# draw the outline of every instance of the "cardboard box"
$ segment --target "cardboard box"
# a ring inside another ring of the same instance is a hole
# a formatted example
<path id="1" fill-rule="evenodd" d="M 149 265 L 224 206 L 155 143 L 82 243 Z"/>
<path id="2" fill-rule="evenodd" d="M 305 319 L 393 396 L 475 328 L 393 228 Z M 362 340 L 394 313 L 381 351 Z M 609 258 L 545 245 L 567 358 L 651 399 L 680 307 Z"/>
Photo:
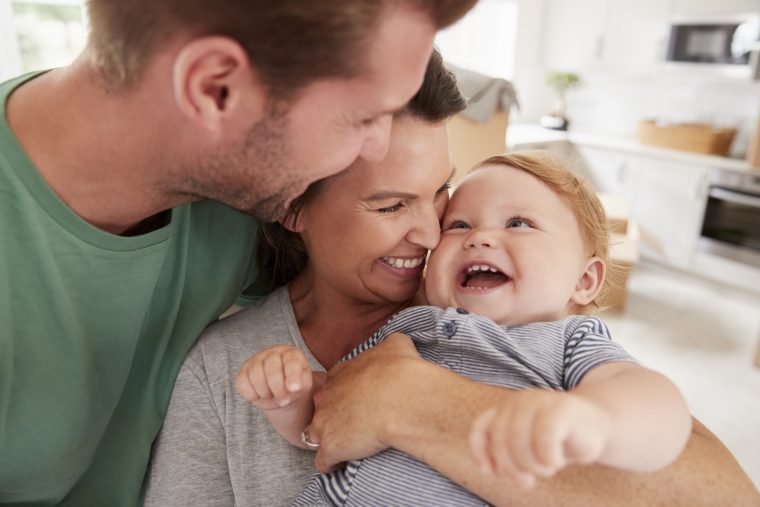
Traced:
<path id="1" fill-rule="evenodd" d="M 468 118 L 460 113 L 454 116 L 448 123 L 449 137 L 452 156 L 457 172 L 455 180 L 459 180 L 469 173 L 472 167 L 477 163 L 491 156 L 506 153 L 506 131 L 508 123 L 508 113 L 500 109 L 493 114 L 487 122 L 479 123 Z"/>
<path id="2" fill-rule="evenodd" d="M 600 306 L 611 311 L 621 311 L 625 308 L 627 296 L 627 284 L 630 273 L 639 261 L 639 230 L 635 221 L 630 218 L 630 205 L 628 199 L 623 196 L 599 193 L 599 197 L 605 209 L 610 230 L 610 240 L 609 261 L 607 267 L 606 286 L 597 301 Z"/>
<path id="3" fill-rule="evenodd" d="M 749 141 L 746 156 L 746 161 L 751 166 L 760 169 L 760 120 L 756 125 L 754 130 L 751 135 Z"/>
<path id="4" fill-rule="evenodd" d="M 718 128 L 708 124 L 698 123 L 659 123 L 653 120 L 643 120 L 639 123 L 638 140 L 643 144 L 654 145 L 673 149 L 708 154 L 727 156 L 729 152 L 730 147 L 736 133 L 736 128 Z"/>
<path id="5" fill-rule="evenodd" d="M 602 193 L 597 193 L 605 210 L 610 234 L 624 235 L 627 233 L 628 219 L 630 215 L 630 204 L 628 199 L 622 196 Z"/>

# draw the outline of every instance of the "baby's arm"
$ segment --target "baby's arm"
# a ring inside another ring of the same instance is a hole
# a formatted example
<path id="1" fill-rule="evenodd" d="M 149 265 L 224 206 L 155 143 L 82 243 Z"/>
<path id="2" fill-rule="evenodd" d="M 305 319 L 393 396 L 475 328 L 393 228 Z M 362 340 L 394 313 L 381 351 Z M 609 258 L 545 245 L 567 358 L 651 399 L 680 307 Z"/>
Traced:
<path id="1" fill-rule="evenodd" d="M 597 367 L 588 373 L 576 389 L 568 392 L 531 389 L 515 393 L 516 400 L 507 406 L 494 408 L 483 413 L 473 424 L 471 445 L 475 459 L 485 472 L 512 477 L 525 486 L 532 486 L 536 476 L 548 477 L 569 464 L 598 463 L 634 471 L 651 471 L 660 469 L 674 461 L 684 447 L 690 433 L 691 420 L 685 401 L 675 386 L 663 375 L 630 363 L 614 362 Z"/>
<path id="2" fill-rule="evenodd" d="M 310 448 L 301 441 L 300 434 L 310 422 L 313 414 L 313 391 L 324 382 L 324 375 L 311 371 L 307 358 L 301 351 L 291 346 L 274 346 L 258 353 L 247 360 L 239 371 L 236 382 L 236 388 L 241 395 L 260 409 L 278 432 L 291 444 L 306 449 Z"/>

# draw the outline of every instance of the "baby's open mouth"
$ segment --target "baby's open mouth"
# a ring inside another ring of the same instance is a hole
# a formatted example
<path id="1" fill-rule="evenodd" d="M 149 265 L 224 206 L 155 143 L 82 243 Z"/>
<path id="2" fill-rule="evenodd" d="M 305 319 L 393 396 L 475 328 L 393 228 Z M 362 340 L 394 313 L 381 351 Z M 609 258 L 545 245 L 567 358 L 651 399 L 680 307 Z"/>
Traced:
<path id="1" fill-rule="evenodd" d="M 510 277 L 495 267 L 487 264 L 473 264 L 465 269 L 460 277 L 461 278 L 460 287 L 474 289 L 487 289 L 496 287 L 504 284 L 510 281 Z"/>

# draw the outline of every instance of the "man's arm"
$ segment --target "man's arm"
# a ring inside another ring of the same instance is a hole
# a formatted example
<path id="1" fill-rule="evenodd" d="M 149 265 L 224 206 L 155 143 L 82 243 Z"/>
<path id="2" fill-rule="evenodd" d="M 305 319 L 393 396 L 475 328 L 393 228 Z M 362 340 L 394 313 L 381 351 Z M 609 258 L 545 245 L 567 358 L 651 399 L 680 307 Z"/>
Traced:
<path id="1" fill-rule="evenodd" d="M 514 506 L 527 505 L 624 505 L 669 506 L 760 505 L 760 495 L 734 458 L 715 436 L 695 420 L 690 440 L 684 452 L 674 464 L 657 473 L 632 473 L 601 466 L 572 466 L 550 479 L 541 481 L 531 490 L 521 489 L 505 479 L 483 476 L 471 457 L 468 440 L 469 431 L 475 416 L 496 403 L 508 403 L 513 391 L 474 382 L 420 359 L 409 339 L 399 335 L 393 335 L 377 347 L 333 369 L 326 385 L 315 394 L 315 416 L 309 430 L 321 444 L 316 460 L 319 469 L 327 470 L 343 461 L 365 457 L 391 446 L 415 456 L 454 481 L 493 504 Z"/>

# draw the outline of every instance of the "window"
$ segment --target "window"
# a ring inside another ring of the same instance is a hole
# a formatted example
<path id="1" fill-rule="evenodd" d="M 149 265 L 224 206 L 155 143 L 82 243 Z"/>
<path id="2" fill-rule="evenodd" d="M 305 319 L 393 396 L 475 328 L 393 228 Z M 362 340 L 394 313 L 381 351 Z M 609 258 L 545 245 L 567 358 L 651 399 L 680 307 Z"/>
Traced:
<path id="1" fill-rule="evenodd" d="M 436 43 L 444 59 L 454 65 L 494 77 L 512 79 L 514 71 L 518 13 L 518 0 L 480 0 L 464 18 L 447 29 L 440 32 L 436 38 Z"/>
<path id="2" fill-rule="evenodd" d="M 67 65 L 77 56 L 85 44 L 87 35 L 87 25 L 83 0 L 0 0 L 0 76 L 0 80 L 25 72 Z"/>

